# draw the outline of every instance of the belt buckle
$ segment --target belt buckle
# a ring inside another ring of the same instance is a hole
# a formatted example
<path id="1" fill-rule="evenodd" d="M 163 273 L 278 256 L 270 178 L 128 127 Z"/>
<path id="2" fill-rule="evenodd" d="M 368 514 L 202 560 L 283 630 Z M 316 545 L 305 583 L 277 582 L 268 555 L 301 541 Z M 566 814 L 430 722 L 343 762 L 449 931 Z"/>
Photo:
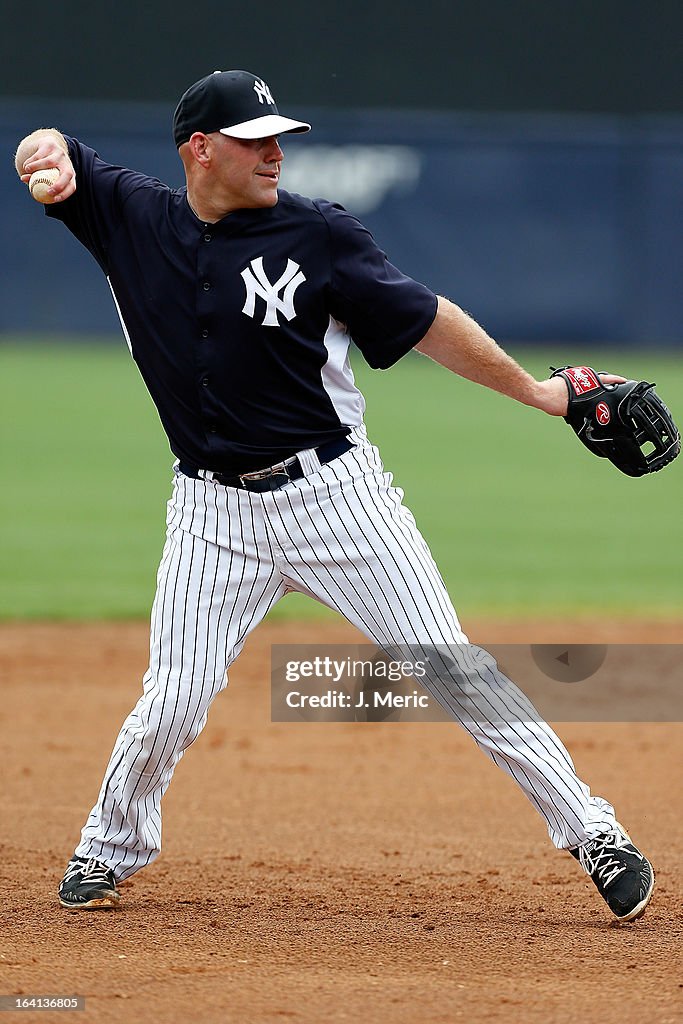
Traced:
<path id="1" fill-rule="evenodd" d="M 264 480 L 277 475 L 284 475 L 287 479 L 291 479 L 289 473 L 288 466 L 292 465 L 296 460 L 296 456 L 295 456 L 265 469 L 239 475 L 239 479 L 244 486 L 245 481 L 255 481 Z"/>

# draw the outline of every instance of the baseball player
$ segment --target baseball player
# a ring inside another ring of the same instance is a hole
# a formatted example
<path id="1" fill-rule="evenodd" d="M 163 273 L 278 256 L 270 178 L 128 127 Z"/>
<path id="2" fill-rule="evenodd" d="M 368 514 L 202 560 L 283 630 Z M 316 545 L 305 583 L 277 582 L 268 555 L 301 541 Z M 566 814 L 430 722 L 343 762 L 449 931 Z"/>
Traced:
<path id="1" fill-rule="evenodd" d="M 143 174 L 107 163 L 85 144 L 54 129 L 39 129 L 20 142 L 15 165 L 23 182 L 36 170 L 59 169 L 46 213 L 62 222 L 91 253 L 107 277 L 130 350 L 153 400 L 177 461 L 151 620 L 150 659 L 140 698 L 120 730 L 98 796 L 58 890 L 62 906 L 79 910 L 118 906 L 117 883 L 154 861 L 161 849 L 161 800 L 181 756 L 203 729 L 212 700 L 227 686 L 227 672 L 250 632 L 281 597 L 292 591 L 306 593 L 338 611 L 381 648 L 458 649 L 463 656 L 446 661 L 423 683 L 486 754 L 515 780 L 544 819 L 553 844 L 575 855 L 617 918 L 628 921 L 642 915 L 655 885 L 652 867 L 616 821 L 613 807 L 581 781 L 562 742 L 484 652 L 469 647 L 431 553 L 363 426 L 364 399 L 355 385 L 347 354 L 352 340 L 372 367 L 387 368 L 414 348 L 458 374 L 556 417 L 567 413 L 567 388 L 559 377 L 536 382 L 460 308 L 394 268 L 359 221 L 333 202 L 291 194 L 278 188 L 283 156 L 278 136 L 309 131 L 310 124 L 280 115 L 266 81 L 244 70 L 210 73 L 183 93 L 173 118 L 173 136 L 185 171 L 186 187 L 175 190 Z"/>

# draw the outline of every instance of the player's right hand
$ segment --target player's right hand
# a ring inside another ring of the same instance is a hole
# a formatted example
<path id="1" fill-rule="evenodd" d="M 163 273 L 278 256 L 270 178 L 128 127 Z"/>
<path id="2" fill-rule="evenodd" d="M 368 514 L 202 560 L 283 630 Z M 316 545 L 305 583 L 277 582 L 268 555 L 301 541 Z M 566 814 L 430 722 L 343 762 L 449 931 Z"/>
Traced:
<path id="1" fill-rule="evenodd" d="M 50 188 L 49 193 L 54 196 L 54 202 L 63 201 L 71 196 L 76 190 L 76 174 L 69 155 L 64 150 L 55 136 L 46 134 L 40 138 L 36 149 L 32 155 L 24 161 L 22 168 L 23 172 L 20 177 L 23 182 L 28 183 L 31 175 L 36 171 L 54 167 L 59 169 L 60 175 Z"/>

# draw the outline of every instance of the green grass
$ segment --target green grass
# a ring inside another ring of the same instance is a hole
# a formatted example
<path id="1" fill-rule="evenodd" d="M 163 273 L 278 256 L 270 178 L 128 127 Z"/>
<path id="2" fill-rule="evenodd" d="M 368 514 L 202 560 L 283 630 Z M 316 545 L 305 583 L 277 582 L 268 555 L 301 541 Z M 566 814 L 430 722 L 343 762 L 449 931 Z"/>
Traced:
<path id="1" fill-rule="evenodd" d="M 368 401 L 367 426 L 431 547 L 457 607 L 468 617 L 483 614 L 666 616 L 680 614 L 683 549 L 679 539 L 683 460 L 652 477 L 632 481 L 584 451 L 562 420 L 555 421 L 451 375 L 423 358 L 410 356 L 386 373 L 374 373 L 356 359 L 356 377 Z M 96 346 L 8 339 L 0 347 L 0 465 L 4 485 L 0 490 L 0 618 L 128 618 L 148 615 L 163 538 L 172 459 L 153 406 L 123 343 Z M 679 421 L 683 420 L 683 365 L 672 356 L 639 352 L 608 356 L 598 350 L 561 352 L 512 352 L 540 377 L 550 362 L 586 361 L 637 377 L 653 378 Z M 316 603 L 294 595 L 279 604 L 273 616 L 297 617 L 326 614 Z"/>

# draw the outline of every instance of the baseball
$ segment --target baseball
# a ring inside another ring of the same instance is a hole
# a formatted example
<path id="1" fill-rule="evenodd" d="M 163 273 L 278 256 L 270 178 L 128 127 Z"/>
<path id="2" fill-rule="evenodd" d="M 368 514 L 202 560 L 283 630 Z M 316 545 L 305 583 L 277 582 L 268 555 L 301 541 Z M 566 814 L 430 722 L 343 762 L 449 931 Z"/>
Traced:
<path id="1" fill-rule="evenodd" d="M 60 174 L 59 168 L 49 168 L 37 171 L 32 174 L 28 183 L 29 190 L 33 198 L 37 201 L 44 204 L 49 204 L 54 202 L 55 197 L 49 194 L 48 190 L 52 184 L 56 181 Z"/>

